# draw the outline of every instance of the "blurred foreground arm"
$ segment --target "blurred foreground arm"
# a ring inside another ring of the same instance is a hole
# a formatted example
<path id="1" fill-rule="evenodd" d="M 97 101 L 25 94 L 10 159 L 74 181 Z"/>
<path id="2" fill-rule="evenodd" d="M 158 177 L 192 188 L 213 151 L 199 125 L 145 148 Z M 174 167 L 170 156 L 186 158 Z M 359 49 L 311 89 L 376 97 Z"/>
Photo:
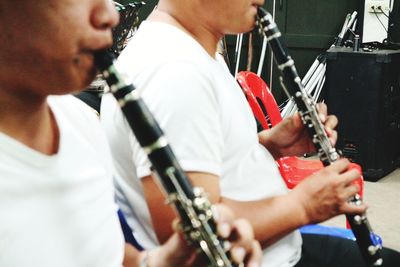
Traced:
<path id="1" fill-rule="evenodd" d="M 179 222 L 175 219 L 173 226 L 175 233 L 162 245 L 153 250 L 140 252 L 130 245 L 126 245 L 124 264 L 125 267 L 137 267 L 146 262 L 145 266 L 152 267 L 197 266 L 207 266 L 207 259 L 196 253 L 197 248 L 188 244 L 181 233 L 178 233 L 179 229 Z M 254 240 L 254 234 L 252 229 L 250 223 L 242 219 L 234 219 L 233 213 L 224 205 L 215 205 L 215 219 L 217 223 L 217 232 L 220 237 L 230 241 L 231 245 L 230 251 L 232 259 L 235 263 L 245 262 L 245 267 L 255 267 L 260 265 L 262 254 L 260 244 Z"/>

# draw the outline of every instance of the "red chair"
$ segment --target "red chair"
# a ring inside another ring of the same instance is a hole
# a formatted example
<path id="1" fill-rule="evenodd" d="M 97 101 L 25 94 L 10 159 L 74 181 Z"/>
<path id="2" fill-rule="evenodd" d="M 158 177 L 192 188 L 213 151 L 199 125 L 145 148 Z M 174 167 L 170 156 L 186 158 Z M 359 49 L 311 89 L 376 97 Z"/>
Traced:
<path id="1" fill-rule="evenodd" d="M 283 120 L 278 106 L 275 99 L 266 83 L 259 77 L 255 73 L 247 71 L 243 71 L 238 73 L 236 78 L 246 96 L 254 115 L 260 123 L 264 129 L 269 129 Z M 277 160 L 280 172 L 288 188 L 292 189 L 306 177 L 323 168 L 323 165 L 321 161 L 313 159 L 306 159 L 293 156 L 283 157 Z M 349 168 L 353 168 L 359 171 L 360 177 L 356 182 L 360 188 L 360 196 L 363 197 L 363 179 L 361 167 L 355 163 L 351 163 Z"/>

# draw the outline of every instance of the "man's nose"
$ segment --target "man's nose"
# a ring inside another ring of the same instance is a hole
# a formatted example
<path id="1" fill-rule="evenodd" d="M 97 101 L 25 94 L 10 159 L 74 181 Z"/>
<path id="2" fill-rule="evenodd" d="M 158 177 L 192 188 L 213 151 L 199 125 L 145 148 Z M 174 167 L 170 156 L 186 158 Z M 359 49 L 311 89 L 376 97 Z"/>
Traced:
<path id="1" fill-rule="evenodd" d="M 105 30 L 110 29 L 114 27 L 118 24 L 119 20 L 119 14 L 116 9 L 114 5 L 114 2 L 109 0 L 103 0 L 102 3 L 97 6 L 93 12 L 91 18 L 91 22 L 93 26 L 97 29 L 103 29 Z"/>

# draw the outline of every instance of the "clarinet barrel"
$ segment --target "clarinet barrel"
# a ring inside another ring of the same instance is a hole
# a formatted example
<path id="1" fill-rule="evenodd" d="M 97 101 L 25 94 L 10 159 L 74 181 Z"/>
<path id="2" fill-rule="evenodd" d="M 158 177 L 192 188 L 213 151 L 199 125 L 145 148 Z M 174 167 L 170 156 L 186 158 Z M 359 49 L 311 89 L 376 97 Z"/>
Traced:
<path id="1" fill-rule="evenodd" d="M 287 48 L 282 38 L 282 35 L 269 13 L 260 7 L 258 10 L 258 25 L 262 34 L 266 37 L 269 42 L 272 51 L 274 55 L 274 59 L 281 73 L 281 83 L 284 90 L 289 98 L 293 97 L 298 109 L 302 120 L 316 148 L 319 158 L 325 166 L 329 165 L 340 158 L 335 147 L 332 146 L 326 133 L 323 125 L 319 118 L 316 104 L 313 100 L 305 91 L 304 87 L 298 74 L 293 60 L 288 53 Z M 367 218 L 366 214 L 352 215 L 347 214 L 346 217 L 356 238 L 356 241 L 363 257 L 368 266 L 381 266 L 383 262 L 381 255 L 381 246 L 373 233 Z M 361 205 L 362 201 L 359 194 L 348 200 L 355 205 Z"/>

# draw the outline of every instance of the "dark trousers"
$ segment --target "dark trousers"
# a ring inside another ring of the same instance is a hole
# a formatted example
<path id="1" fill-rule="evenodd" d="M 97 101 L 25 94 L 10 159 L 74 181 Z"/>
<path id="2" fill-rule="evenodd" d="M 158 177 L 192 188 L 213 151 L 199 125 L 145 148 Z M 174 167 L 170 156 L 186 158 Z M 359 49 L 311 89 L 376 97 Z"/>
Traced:
<path id="1" fill-rule="evenodd" d="M 356 242 L 349 240 L 325 235 L 303 234 L 302 237 L 303 238 L 302 255 L 301 260 L 294 267 L 362 267 L 366 266 L 359 251 Z M 383 248 L 382 254 L 384 262 L 382 266 L 385 267 L 400 267 L 400 254 L 394 250 Z"/>

